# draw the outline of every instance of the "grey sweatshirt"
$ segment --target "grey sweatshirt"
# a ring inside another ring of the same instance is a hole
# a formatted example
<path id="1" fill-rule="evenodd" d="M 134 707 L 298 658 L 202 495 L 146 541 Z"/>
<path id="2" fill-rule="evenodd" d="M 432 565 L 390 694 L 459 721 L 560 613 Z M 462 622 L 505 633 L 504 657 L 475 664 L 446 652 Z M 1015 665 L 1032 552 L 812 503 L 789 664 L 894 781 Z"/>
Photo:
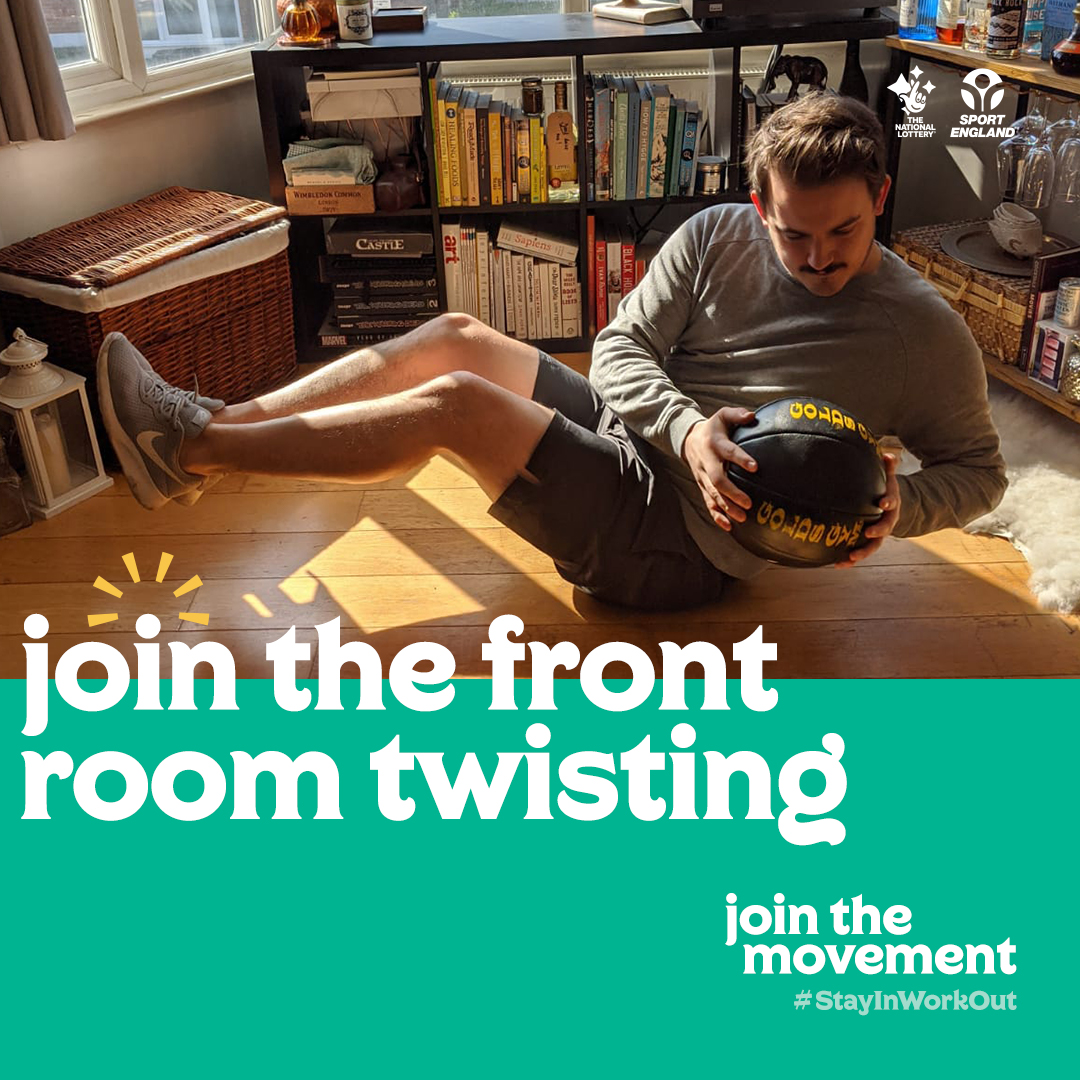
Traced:
<path id="1" fill-rule="evenodd" d="M 912 536 L 964 524 L 997 505 L 1007 485 L 997 434 L 990 418 L 981 352 L 961 318 L 928 283 L 887 249 L 876 272 L 854 278 L 834 297 L 815 297 L 785 270 L 753 206 L 721 206 L 706 210 L 687 221 L 660 250 L 641 284 L 623 301 L 614 320 L 596 337 L 590 379 L 606 403 L 656 450 L 653 463 L 667 473 L 679 493 L 688 530 L 707 557 L 720 569 L 738 578 L 751 576 L 769 565 L 748 553 L 710 519 L 697 485 L 680 454 L 691 426 L 727 405 L 755 408 L 779 396 L 814 395 L 844 407 L 879 435 L 895 434 L 922 463 L 921 472 L 899 478 L 902 505 L 895 535 Z"/>

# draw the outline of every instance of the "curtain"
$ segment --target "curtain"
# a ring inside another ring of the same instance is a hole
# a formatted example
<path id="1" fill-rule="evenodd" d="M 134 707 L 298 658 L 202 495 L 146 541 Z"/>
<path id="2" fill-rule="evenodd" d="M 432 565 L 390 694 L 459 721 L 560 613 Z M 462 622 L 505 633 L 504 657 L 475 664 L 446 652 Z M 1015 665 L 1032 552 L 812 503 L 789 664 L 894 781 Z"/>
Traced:
<path id="1" fill-rule="evenodd" d="M 75 130 L 57 62 L 53 53 L 40 0 L 0 0 L 0 146 L 15 142 L 40 139 L 59 140 L 71 137 Z"/>

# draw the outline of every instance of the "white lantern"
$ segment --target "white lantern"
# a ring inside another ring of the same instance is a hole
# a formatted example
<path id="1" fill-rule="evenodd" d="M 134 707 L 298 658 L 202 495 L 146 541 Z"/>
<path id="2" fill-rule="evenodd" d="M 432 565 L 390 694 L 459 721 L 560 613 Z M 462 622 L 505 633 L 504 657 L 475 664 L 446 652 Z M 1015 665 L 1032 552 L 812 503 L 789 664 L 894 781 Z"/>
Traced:
<path id="1" fill-rule="evenodd" d="M 105 474 L 87 400 L 84 377 L 43 362 L 49 349 L 17 328 L 13 343 L 0 353 L 0 360 L 10 370 L 0 381 L 0 432 L 7 443 L 12 429 L 17 435 L 23 461 L 12 460 L 22 479 L 27 503 L 33 515 L 46 519 L 112 485 L 112 478 Z"/>

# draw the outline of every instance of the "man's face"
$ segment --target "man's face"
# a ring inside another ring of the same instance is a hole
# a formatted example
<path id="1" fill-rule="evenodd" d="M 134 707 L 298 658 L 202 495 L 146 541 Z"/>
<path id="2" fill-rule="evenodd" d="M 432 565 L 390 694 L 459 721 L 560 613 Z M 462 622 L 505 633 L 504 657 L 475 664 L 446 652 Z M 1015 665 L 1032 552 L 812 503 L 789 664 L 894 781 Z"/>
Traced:
<path id="1" fill-rule="evenodd" d="M 753 201 L 769 231 L 776 252 L 788 272 L 815 296 L 836 296 L 854 276 L 875 270 L 881 256 L 874 242 L 876 218 L 882 212 L 889 188 L 888 178 L 875 200 L 864 178 L 848 178 L 831 181 L 814 187 L 801 187 L 774 171 L 770 175 L 768 204 L 764 206 L 755 192 Z"/>

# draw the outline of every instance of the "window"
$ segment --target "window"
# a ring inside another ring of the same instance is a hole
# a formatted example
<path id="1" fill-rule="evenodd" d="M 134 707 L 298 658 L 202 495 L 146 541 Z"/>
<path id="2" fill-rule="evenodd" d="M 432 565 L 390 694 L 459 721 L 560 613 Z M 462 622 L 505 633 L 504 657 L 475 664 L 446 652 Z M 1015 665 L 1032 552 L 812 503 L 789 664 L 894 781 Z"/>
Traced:
<path id="1" fill-rule="evenodd" d="M 207 87 L 250 76 L 249 48 L 269 35 L 279 23 L 274 0 L 41 0 L 46 22 L 77 119 L 123 108 L 140 99 Z M 588 10 L 588 0 L 427 0 L 430 14 L 439 18 L 500 16 Z"/>
<path id="2" fill-rule="evenodd" d="M 77 117 L 85 118 L 101 108 L 112 111 L 119 104 L 149 96 L 214 85 L 250 75 L 249 48 L 269 34 L 278 22 L 273 0 L 42 0 L 47 26 Z"/>

